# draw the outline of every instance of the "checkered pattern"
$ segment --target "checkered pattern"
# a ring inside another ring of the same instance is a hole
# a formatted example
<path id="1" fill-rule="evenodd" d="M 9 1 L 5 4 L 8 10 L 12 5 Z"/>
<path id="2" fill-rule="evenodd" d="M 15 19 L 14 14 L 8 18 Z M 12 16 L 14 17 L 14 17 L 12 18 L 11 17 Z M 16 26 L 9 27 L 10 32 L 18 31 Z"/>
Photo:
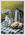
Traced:
<path id="1" fill-rule="evenodd" d="M 9 27 L 8 28 L 4 27 L 2 28 L 1 29 L 1 33 L 3 30 L 3 34 L 5 31 L 5 34 L 12 34 L 23 33 L 24 32 L 22 28 L 22 30 L 18 29 L 13 29 Z"/>
<path id="2" fill-rule="evenodd" d="M 13 29 L 4 25 L 4 21 L 2 24 L 1 22 L 1 33 L 6 34 L 21 34 L 19 33 L 23 34 L 24 32 L 24 28 L 20 29 Z"/>

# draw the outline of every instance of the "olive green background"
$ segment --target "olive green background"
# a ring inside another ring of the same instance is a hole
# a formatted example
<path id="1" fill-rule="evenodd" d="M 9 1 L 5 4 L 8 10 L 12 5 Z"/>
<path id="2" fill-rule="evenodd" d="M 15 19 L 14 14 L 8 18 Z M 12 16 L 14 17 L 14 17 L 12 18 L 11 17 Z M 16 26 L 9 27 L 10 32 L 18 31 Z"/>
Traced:
<path id="1" fill-rule="evenodd" d="M 13 10 L 16 8 L 19 8 L 20 10 L 24 10 L 24 1 L 1 1 L 1 10 L 5 9 L 9 9 L 9 8 Z"/>
<path id="2" fill-rule="evenodd" d="M 14 9 L 18 8 L 23 11 L 24 11 L 24 1 L 1 1 L 1 16 L 2 18 L 6 17 L 2 15 L 2 10 L 7 9 L 16 10 Z M 6 14 L 5 13 L 5 15 L 6 15 Z"/>

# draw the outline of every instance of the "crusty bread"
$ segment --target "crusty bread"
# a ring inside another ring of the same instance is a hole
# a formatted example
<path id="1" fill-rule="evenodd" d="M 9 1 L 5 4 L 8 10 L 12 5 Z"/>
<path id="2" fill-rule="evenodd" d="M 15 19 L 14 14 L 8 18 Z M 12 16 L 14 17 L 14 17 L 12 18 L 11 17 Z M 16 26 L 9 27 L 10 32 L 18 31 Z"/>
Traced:
<path id="1" fill-rule="evenodd" d="M 21 28 L 22 28 L 23 24 L 19 22 L 15 22 L 11 24 L 10 27 L 13 28 L 18 28 L 16 27 Z"/>
<path id="2" fill-rule="evenodd" d="M 23 25 L 23 23 L 19 23 L 19 24 L 20 29 Z"/>
<path id="3" fill-rule="evenodd" d="M 15 22 L 11 24 L 11 27 L 14 28 L 18 26 L 18 22 Z"/>

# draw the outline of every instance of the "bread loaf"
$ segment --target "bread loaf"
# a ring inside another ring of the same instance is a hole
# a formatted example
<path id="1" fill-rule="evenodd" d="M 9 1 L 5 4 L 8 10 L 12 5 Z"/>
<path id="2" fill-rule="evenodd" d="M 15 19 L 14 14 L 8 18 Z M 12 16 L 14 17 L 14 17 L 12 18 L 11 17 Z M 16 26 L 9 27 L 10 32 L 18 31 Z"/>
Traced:
<path id="1" fill-rule="evenodd" d="M 18 22 L 15 22 L 11 24 L 11 27 L 14 28 L 18 26 Z"/>
<path id="2" fill-rule="evenodd" d="M 19 22 L 15 22 L 13 23 L 12 23 L 10 27 L 13 28 L 22 28 L 23 24 Z"/>
<path id="3" fill-rule="evenodd" d="M 24 23 L 19 23 L 19 27 L 22 28 L 23 24 Z"/>

